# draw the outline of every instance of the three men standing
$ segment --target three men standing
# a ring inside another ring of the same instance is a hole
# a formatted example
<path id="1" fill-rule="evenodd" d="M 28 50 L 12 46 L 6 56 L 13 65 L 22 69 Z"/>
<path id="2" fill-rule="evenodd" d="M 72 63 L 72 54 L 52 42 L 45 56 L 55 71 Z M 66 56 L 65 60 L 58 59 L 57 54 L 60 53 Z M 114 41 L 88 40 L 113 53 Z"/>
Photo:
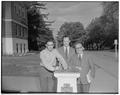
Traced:
<path id="1" fill-rule="evenodd" d="M 46 49 L 40 52 L 40 57 L 41 61 L 40 66 L 41 64 L 40 76 L 40 80 L 41 84 L 42 92 L 53 92 L 53 90 L 54 82 L 52 78 L 53 78 L 53 73 L 55 70 L 59 70 L 61 67 L 59 66 L 62 66 L 63 69 L 72 69 L 73 67 L 77 69 L 79 69 L 80 73 L 80 77 L 77 82 L 78 86 L 78 92 L 87 93 L 89 92 L 90 82 L 91 81 L 90 78 L 94 78 L 95 76 L 95 67 L 91 58 L 89 55 L 83 52 L 84 49 L 81 43 L 76 43 L 75 46 L 75 50 L 71 47 L 70 46 L 70 41 L 69 37 L 65 36 L 63 39 L 63 46 L 57 49 L 53 49 L 53 41 L 48 41 L 46 45 Z M 56 58 L 57 58 L 61 65 L 56 65 Z"/>

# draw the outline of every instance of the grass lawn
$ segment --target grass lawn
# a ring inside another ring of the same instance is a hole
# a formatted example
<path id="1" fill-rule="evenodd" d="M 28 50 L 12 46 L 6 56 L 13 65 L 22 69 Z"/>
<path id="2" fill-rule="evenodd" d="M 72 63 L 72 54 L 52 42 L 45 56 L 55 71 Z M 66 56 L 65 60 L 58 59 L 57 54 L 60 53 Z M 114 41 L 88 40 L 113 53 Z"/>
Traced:
<path id="1" fill-rule="evenodd" d="M 2 65 L 11 64 L 15 63 L 16 64 L 20 64 L 24 65 L 22 64 L 26 65 L 24 64 L 31 65 L 38 65 L 40 62 L 39 54 L 34 54 L 34 55 L 20 56 L 15 56 L 17 57 L 13 56 L 2 56 Z"/>
<path id="2" fill-rule="evenodd" d="M 39 73 L 39 67 L 40 61 L 39 54 L 36 54 L 32 55 L 18 57 L 12 56 L 2 56 L 2 66 L 1 64 L 2 70 L 2 75 L 38 75 Z"/>

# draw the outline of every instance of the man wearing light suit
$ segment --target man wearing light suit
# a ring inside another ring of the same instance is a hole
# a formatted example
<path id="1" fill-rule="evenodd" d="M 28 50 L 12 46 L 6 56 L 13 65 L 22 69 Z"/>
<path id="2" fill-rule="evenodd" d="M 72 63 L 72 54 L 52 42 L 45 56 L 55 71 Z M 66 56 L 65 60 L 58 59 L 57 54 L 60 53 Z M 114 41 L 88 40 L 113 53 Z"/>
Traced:
<path id="1" fill-rule="evenodd" d="M 58 51 L 62 56 L 67 63 L 68 65 L 70 62 L 71 57 L 75 54 L 75 52 L 74 48 L 70 47 L 69 43 L 70 45 L 70 40 L 68 36 L 64 36 L 63 39 L 63 46 L 59 48 L 58 47 Z"/>
<path id="2" fill-rule="evenodd" d="M 75 45 L 76 54 L 75 54 L 71 57 L 70 62 L 68 66 L 70 66 L 72 68 L 78 68 L 80 71 L 80 78 L 78 78 L 78 83 L 77 81 L 78 87 L 78 92 L 86 93 L 90 92 L 89 91 L 91 79 L 93 79 L 95 76 L 95 66 L 93 62 L 91 57 L 85 52 L 83 52 L 84 48 L 81 43 L 77 42 Z"/>

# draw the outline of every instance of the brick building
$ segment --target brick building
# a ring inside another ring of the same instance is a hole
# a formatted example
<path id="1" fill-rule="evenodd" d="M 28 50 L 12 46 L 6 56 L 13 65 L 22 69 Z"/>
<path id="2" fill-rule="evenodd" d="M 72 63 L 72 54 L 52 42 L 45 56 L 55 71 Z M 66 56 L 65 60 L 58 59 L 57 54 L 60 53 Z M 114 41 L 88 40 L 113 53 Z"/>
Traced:
<path id="1" fill-rule="evenodd" d="M 3 55 L 8 55 L 19 54 L 23 54 L 27 52 L 28 50 L 28 33 L 27 16 L 27 12 L 26 7 L 25 7 L 23 2 L 18 1 L 14 2 L 16 1 L 3 1 L 2 4 L 2 32 L 1 30 L 2 34 L 2 51 Z"/>

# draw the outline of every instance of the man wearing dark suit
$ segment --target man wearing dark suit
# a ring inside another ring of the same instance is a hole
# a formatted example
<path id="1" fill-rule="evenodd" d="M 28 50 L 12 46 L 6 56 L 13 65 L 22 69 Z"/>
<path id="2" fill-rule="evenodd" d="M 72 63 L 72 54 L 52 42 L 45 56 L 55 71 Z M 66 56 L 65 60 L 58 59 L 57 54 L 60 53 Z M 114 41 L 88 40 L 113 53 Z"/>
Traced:
<path id="1" fill-rule="evenodd" d="M 63 46 L 59 48 L 58 47 L 58 51 L 62 56 L 67 63 L 68 65 L 71 58 L 71 55 L 72 57 L 74 53 L 75 55 L 75 50 L 71 47 L 70 47 L 69 43 L 70 45 L 70 40 L 68 36 L 64 36 L 66 37 L 63 37 Z"/>
<path id="2" fill-rule="evenodd" d="M 80 71 L 80 78 L 78 78 L 78 84 L 77 82 L 78 86 L 78 92 L 86 93 L 90 92 L 89 91 L 91 79 L 93 79 L 95 76 L 95 64 L 94 66 L 93 62 L 91 58 L 87 53 L 83 52 L 84 48 L 81 43 L 77 42 L 75 45 L 76 54 L 73 55 L 70 60 L 70 64 L 67 66 L 70 66 L 72 68 L 78 68 Z"/>
<path id="3" fill-rule="evenodd" d="M 70 38 L 68 36 L 64 36 L 63 39 L 63 46 L 59 48 L 57 48 L 58 51 L 64 59 L 66 61 L 67 65 L 71 62 L 70 61 L 71 57 L 75 54 L 75 52 L 74 48 L 70 47 L 69 43 L 70 45 Z M 56 78 L 54 79 L 55 83 L 54 88 L 57 88 L 57 79 Z M 58 66 L 61 67 L 62 70 L 62 66 Z M 59 65 L 60 65 L 60 64 L 59 63 Z M 68 68 L 69 68 L 69 67 L 68 66 Z M 56 92 L 56 89 L 55 90 Z"/>

